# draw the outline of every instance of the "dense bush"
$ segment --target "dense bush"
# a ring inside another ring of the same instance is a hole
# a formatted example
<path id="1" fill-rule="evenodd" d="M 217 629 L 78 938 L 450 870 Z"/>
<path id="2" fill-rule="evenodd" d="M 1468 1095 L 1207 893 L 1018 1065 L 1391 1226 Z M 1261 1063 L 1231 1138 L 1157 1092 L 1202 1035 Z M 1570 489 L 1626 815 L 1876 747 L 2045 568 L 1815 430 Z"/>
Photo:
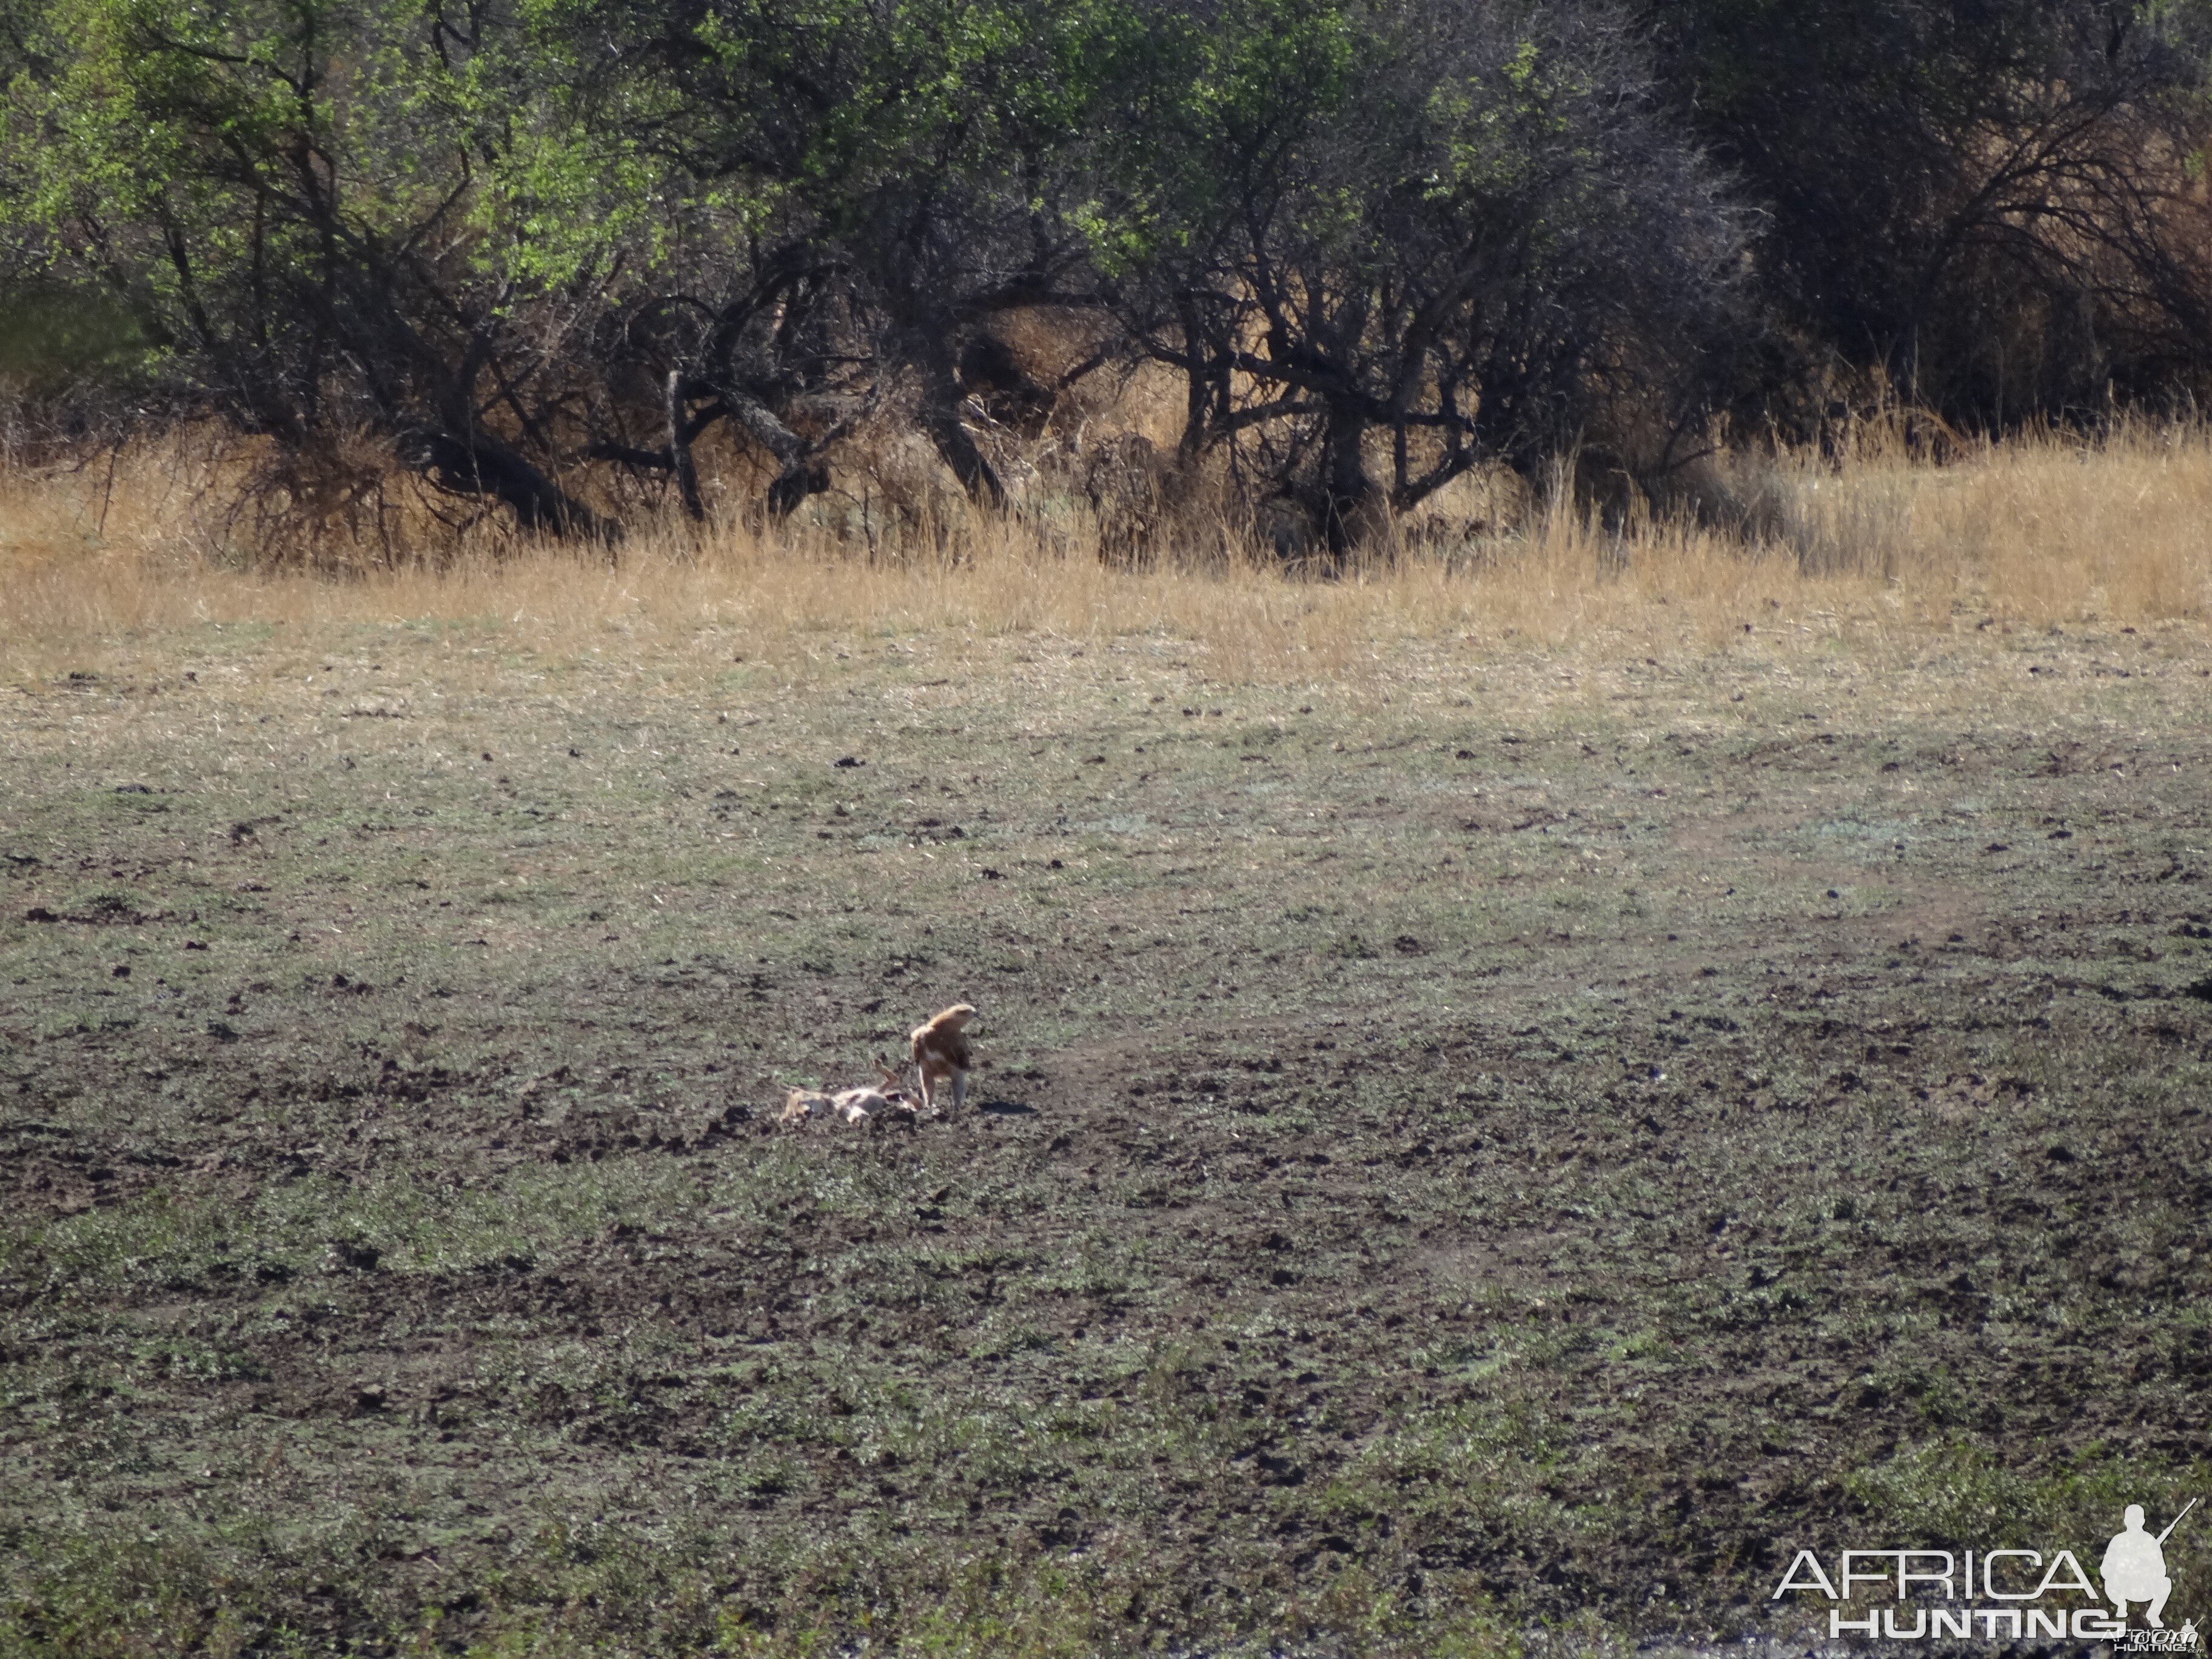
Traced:
<path id="1" fill-rule="evenodd" d="M 1819 386 L 1818 357 L 1884 371 L 1914 398 L 1971 426 L 1998 426 L 2102 409 L 2113 398 L 2157 404 L 2200 393 L 2212 355 L 2205 305 L 2212 292 L 2212 241 L 2203 202 L 2207 15 L 2196 0 L 2140 4 L 2082 0 L 1684 0 L 1648 9 L 1665 81 L 1681 117 L 1767 217 L 1756 259 L 1776 359 L 1747 389 L 1773 407 Z"/>
<path id="2" fill-rule="evenodd" d="M 1491 0 L 1382 0 L 1358 14 L 1282 0 L 1232 0 L 1209 18 L 1173 114 L 1140 138 L 1157 146 L 1140 169 L 1160 227 L 1132 274 L 1152 307 L 1137 329 L 1189 378 L 1186 453 L 1255 428 L 1270 483 L 1302 503 L 1335 549 L 1362 538 L 1384 508 L 1402 513 L 1476 464 L 1502 461 L 1531 475 L 1590 428 L 1632 410 L 1680 425 L 1701 412 L 1744 245 L 1741 223 L 1710 166 L 1657 112 L 1638 43 L 1601 6 L 1530 7 Z M 1389 438 L 1389 483 L 1370 477 L 1370 434 Z"/>
<path id="3" fill-rule="evenodd" d="M 0 0 L 0 192 L 16 317 L 58 315 L 37 296 L 93 287 L 113 306 L 100 350 L 9 354 L 160 392 L 140 407 L 209 412 L 266 440 L 286 488 L 304 495 L 367 440 L 441 489 L 502 503 L 527 529 L 611 537 L 601 476 L 664 477 L 694 516 L 705 511 L 691 448 L 718 422 L 763 459 L 766 509 L 781 514 L 830 483 L 836 445 L 864 421 L 908 422 L 978 503 L 1001 503 L 1008 489 L 975 426 L 981 407 L 1044 416 L 1066 382 L 1107 362 L 1162 364 L 1186 385 L 1180 465 L 1226 452 L 1251 492 L 1288 505 L 1340 552 L 1471 468 L 1504 464 L 1536 479 L 1577 446 L 1610 445 L 1647 476 L 1667 471 L 1722 418 L 1802 432 L 1883 379 L 1960 423 L 1992 425 L 2197 395 L 2212 361 L 2212 263 L 2203 197 L 2203 20 L 2176 0 L 1693 0 L 1637 9 L 1498 0 L 838 0 L 795 9 L 754 0 Z M 1083 346 L 1046 384 L 1004 345 L 1009 317 L 1048 314 Z"/>

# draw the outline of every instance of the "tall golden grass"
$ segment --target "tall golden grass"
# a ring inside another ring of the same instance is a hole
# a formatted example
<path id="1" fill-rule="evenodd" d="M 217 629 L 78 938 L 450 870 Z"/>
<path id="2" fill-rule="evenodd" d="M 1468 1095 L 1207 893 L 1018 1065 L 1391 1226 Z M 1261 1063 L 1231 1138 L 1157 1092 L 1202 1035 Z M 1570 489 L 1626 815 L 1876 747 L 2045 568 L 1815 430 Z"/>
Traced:
<path id="1" fill-rule="evenodd" d="M 178 456 L 154 443 L 80 468 L 0 475 L 0 672 L 21 683 L 150 636 L 214 623 L 336 627 L 441 620 L 492 628 L 519 648 L 569 653 L 623 642 L 631 652 L 803 657 L 829 640 L 927 633 L 987 651 L 1023 634 L 1086 641 L 1148 635 L 1192 653 L 1220 678 L 1319 680 L 1386 669 L 1395 651 L 1425 639 L 1517 642 L 1553 650 L 1723 649 L 1745 639 L 1883 637 L 2004 624 L 2201 623 L 2212 617 L 2212 430 L 2136 425 L 2094 440 L 2049 434 L 1985 446 L 1938 466 L 1875 433 L 1844 456 L 1736 454 L 1723 470 L 1765 509 L 1757 540 L 1680 522 L 1656 522 L 1618 539 L 1565 508 L 1534 509 L 1516 529 L 1436 537 L 1326 578 L 1291 574 L 1228 536 L 1194 527 L 1184 552 L 1132 570 L 1103 562 L 1079 512 L 955 519 L 887 550 L 811 529 L 658 522 L 633 535 L 619 553 L 506 543 L 389 568 L 266 569 L 233 556 L 204 492 L 180 483 Z"/>

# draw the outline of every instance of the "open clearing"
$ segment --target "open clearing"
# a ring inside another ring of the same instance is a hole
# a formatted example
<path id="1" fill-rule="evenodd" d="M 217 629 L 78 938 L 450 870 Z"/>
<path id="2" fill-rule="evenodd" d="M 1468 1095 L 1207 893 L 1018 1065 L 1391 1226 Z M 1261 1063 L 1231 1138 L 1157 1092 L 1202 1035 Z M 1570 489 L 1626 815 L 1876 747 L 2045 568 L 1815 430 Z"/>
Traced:
<path id="1" fill-rule="evenodd" d="M 495 623 L 172 629 L 0 690 L 0 1653 L 754 1651 L 1500 1650 L 1540 1630 L 1595 1642 L 1794 1633 L 1817 1608 L 1766 1601 L 1795 1547 L 2103 1540 L 2130 1500 L 2166 1516 L 2207 1483 L 2212 1269 L 2203 1231 L 2212 1159 L 2212 646 L 2196 625 L 1937 631 L 1859 647 L 1760 618 L 1740 645 L 1695 653 L 1437 643 L 1321 684 L 1220 684 L 1171 638 L 822 635 L 809 652 L 537 650 Z M 956 999 L 980 1005 L 978 1111 L 902 1138 L 772 1126 L 786 1086 L 864 1079 L 914 1022 Z M 2203 1613 L 2212 1528 L 2182 1528 L 2167 1559 Z"/>

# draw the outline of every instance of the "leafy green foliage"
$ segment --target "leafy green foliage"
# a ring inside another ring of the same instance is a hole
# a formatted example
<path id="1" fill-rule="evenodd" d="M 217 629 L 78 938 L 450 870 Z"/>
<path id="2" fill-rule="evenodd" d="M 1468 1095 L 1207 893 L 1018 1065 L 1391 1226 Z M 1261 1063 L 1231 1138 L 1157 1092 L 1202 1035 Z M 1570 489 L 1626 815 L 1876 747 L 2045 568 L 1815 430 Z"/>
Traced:
<path id="1" fill-rule="evenodd" d="M 558 479 L 586 462 L 674 480 L 688 512 L 704 514 L 692 443 L 721 421 L 774 460 L 773 513 L 830 487 L 829 456 L 866 416 L 902 412 L 978 502 L 1007 496 L 969 420 L 1002 319 L 1018 310 L 1081 313 L 1090 368 L 1148 356 L 1188 379 L 1182 459 L 1219 449 L 1339 554 L 1471 468 L 1504 463 L 1542 481 L 1566 453 L 1609 445 L 1645 481 L 1681 465 L 1722 411 L 1802 427 L 1838 369 L 1905 382 L 1952 415 L 1999 421 L 2212 385 L 2212 216 L 2200 202 L 2208 25 L 2202 0 L 2112 7 L 2081 0 L 1853 0 L 1831 8 L 1719 0 L 1658 9 L 1493 0 L 817 0 L 793 8 L 761 0 L 8 0 L 0 11 L 0 228 L 15 265 L 59 263 L 133 319 L 132 368 L 155 386 L 276 442 L 276 483 L 297 502 L 319 498 L 344 445 L 366 432 L 443 489 L 502 501 L 527 528 L 616 533 Z M 1030 388 L 1046 414 L 1063 386 Z"/>
<path id="2" fill-rule="evenodd" d="M 430 446 L 431 461 L 460 479 L 451 452 L 494 448 L 482 421 L 495 401 L 525 442 L 543 425 L 550 368 L 650 199 L 617 130 L 589 119 L 562 88 L 559 58 L 528 33 L 526 19 L 485 8 L 459 19 L 420 5 L 302 0 L 210 8 L 160 0 L 63 0 L 34 14 L 0 136 L 15 222 L 101 278 L 127 304 L 161 367 L 249 428 L 308 451 L 364 422 Z M 543 489 L 539 515 L 573 516 Z M 521 505 L 521 485 L 499 489 Z"/>

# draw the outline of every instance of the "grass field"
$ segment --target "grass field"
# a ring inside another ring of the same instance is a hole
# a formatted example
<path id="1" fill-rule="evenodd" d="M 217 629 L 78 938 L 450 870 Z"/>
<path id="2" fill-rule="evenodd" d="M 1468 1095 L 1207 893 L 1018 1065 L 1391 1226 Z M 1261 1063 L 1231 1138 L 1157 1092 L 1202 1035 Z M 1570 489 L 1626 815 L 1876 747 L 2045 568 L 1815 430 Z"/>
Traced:
<path id="1" fill-rule="evenodd" d="M 0 736 L 0 1653 L 1467 1653 L 1794 1635 L 1826 1607 L 1767 1599 L 1795 1548 L 2101 1542 L 2130 1501 L 2164 1518 L 2211 1481 L 2212 1258 L 2203 1241 L 2212 1034 L 2212 633 L 2183 605 L 2028 623 L 2002 596 L 1906 607 L 1877 576 L 1847 592 L 1753 565 L 1700 584 L 1632 573 L 1607 610 L 1441 608 L 1404 585 L 1311 586 L 1170 578 L 1083 576 L 1080 617 L 1000 611 L 978 573 L 846 572 L 888 621 L 854 626 L 824 572 L 817 616 L 749 620 L 743 581 L 635 564 L 610 575 L 518 567 L 403 589 L 278 586 L 192 609 L 18 581 Z M 977 1110 L 902 1136 L 774 1127 L 787 1086 L 864 1078 L 919 1018 L 961 998 L 981 1006 Z M 2181 1616 L 2212 1607 L 2212 1531 L 2185 1525 L 2166 1547 Z"/>

